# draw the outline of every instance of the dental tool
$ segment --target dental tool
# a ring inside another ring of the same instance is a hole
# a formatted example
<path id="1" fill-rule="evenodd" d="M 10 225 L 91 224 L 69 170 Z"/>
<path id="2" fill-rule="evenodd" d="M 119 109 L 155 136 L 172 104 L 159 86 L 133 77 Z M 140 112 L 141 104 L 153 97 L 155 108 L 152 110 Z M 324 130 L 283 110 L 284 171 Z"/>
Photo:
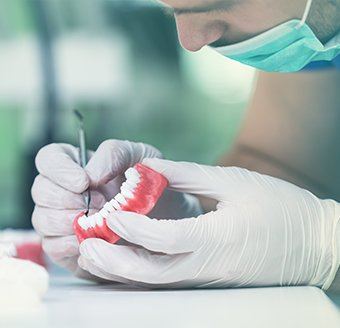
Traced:
<path id="1" fill-rule="evenodd" d="M 84 118 L 82 114 L 76 109 L 74 109 L 74 113 L 78 121 L 79 125 L 78 131 L 79 149 L 79 162 L 82 168 L 85 168 L 86 165 L 88 160 L 86 142 L 86 138 L 84 126 Z M 85 216 L 89 213 L 91 197 L 90 191 L 89 187 L 83 194 L 85 202 L 86 207 Z"/>

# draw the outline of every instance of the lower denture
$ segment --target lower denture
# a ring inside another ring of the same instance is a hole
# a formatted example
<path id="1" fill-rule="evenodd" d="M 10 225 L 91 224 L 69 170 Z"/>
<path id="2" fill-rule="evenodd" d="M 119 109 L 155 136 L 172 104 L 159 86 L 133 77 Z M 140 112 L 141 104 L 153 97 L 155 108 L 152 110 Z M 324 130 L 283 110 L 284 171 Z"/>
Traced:
<path id="1" fill-rule="evenodd" d="M 79 243 L 88 238 L 98 238 L 103 239 L 110 243 L 115 243 L 121 238 L 107 226 L 106 217 L 110 212 L 108 208 L 115 210 L 118 209 L 123 211 L 127 211 L 145 215 L 149 213 L 154 207 L 161 196 L 168 183 L 167 179 L 161 174 L 142 164 L 138 163 L 134 167 L 129 169 L 126 173 L 127 180 L 125 186 L 136 185 L 132 193 L 132 197 L 126 197 L 122 198 L 123 191 L 121 188 L 121 193 L 115 196 L 114 200 L 107 203 L 99 213 L 87 217 L 84 211 L 79 213 L 74 220 L 73 224 L 73 228 L 79 242 Z M 101 215 L 101 224 L 96 223 L 94 227 L 89 227 L 83 228 L 84 224 L 88 224 L 96 219 L 95 215 Z M 120 199 L 117 203 L 116 198 Z M 78 223 L 81 218 L 81 224 Z"/>

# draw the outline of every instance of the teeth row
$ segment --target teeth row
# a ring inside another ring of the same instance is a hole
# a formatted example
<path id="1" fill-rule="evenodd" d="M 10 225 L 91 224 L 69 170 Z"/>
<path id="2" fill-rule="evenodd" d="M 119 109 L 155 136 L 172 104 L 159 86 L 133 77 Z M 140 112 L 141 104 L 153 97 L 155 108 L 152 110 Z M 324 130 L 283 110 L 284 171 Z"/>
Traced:
<path id="1" fill-rule="evenodd" d="M 87 217 L 86 214 L 78 219 L 78 224 L 85 230 L 99 226 L 103 226 L 103 219 L 107 217 L 110 213 L 116 210 L 120 210 L 122 205 L 127 205 L 127 199 L 133 198 L 135 189 L 140 181 L 140 175 L 138 171 L 134 168 L 129 168 L 125 173 L 126 181 L 122 185 L 119 192 L 111 201 L 107 202 L 101 210 L 93 215 Z"/>

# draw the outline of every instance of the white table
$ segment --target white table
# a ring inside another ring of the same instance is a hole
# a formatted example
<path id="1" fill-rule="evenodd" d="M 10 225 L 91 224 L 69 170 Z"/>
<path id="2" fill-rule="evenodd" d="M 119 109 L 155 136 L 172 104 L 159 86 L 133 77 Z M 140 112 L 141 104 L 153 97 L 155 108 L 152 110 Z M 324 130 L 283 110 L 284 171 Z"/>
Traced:
<path id="1" fill-rule="evenodd" d="M 30 312 L 16 315 L 16 318 L 10 318 L 0 324 L 1 328 L 19 327 L 50 328 L 68 328 L 77 327 L 81 328 L 132 327 L 148 328 L 155 327 L 184 327 L 189 328 L 212 327 L 262 327 L 287 328 L 291 327 L 326 328 L 340 328 L 340 318 L 338 310 L 324 293 L 320 289 L 312 287 L 268 288 L 209 290 L 201 290 L 153 291 L 91 284 L 66 275 L 66 277 L 52 278 L 51 287 L 44 300 L 42 307 Z"/>

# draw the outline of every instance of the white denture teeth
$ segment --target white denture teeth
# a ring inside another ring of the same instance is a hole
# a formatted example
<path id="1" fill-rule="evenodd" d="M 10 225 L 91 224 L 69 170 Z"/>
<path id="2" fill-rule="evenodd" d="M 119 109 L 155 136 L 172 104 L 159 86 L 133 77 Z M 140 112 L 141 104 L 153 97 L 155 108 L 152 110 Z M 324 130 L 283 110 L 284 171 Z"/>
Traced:
<path id="1" fill-rule="evenodd" d="M 125 172 L 125 176 L 127 180 L 133 182 L 138 183 L 140 180 L 140 175 L 138 171 L 134 168 L 130 168 Z"/>
<path id="2" fill-rule="evenodd" d="M 115 208 L 117 210 L 121 210 L 120 204 L 113 198 L 109 203 L 114 207 L 112 208 Z"/>
<path id="3" fill-rule="evenodd" d="M 86 221 L 85 228 L 86 230 L 90 228 L 91 222 L 90 223 L 91 217 L 89 216 Z"/>
<path id="4" fill-rule="evenodd" d="M 78 219 L 78 223 L 81 227 L 82 228 L 85 230 L 87 229 L 87 223 L 88 217 L 87 217 L 84 215 Z"/>
<path id="5" fill-rule="evenodd" d="M 103 209 L 107 210 L 106 211 L 110 213 L 110 212 L 115 211 L 115 209 L 111 203 L 109 202 L 108 202 L 104 205 Z"/>
<path id="6" fill-rule="evenodd" d="M 89 226 L 90 228 L 94 228 L 96 225 L 95 216 L 90 216 L 89 219 Z"/>
<path id="7" fill-rule="evenodd" d="M 127 180 L 122 184 L 121 188 L 126 188 L 131 191 L 132 191 L 136 188 L 138 183 L 133 181 Z"/>
<path id="8" fill-rule="evenodd" d="M 103 216 L 99 214 L 101 213 L 96 213 L 94 216 L 96 224 L 99 226 L 102 226 L 103 224 Z"/>
<path id="9" fill-rule="evenodd" d="M 101 227 L 104 223 L 104 219 L 108 217 L 109 214 L 117 210 L 121 210 L 122 206 L 127 205 L 127 199 L 132 199 L 134 196 L 134 191 L 140 181 L 140 175 L 138 171 L 134 168 L 129 168 L 125 173 L 126 181 L 121 185 L 120 192 L 115 197 L 105 204 L 101 210 L 93 215 L 89 216 L 84 215 L 78 219 L 78 223 L 81 228 L 85 230 L 91 228 L 95 228 L 97 225 Z"/>
<path id="10" fill-rule="evenodd" d="M 123 184 L 121 187 L 121 194 L 126 198 L 133 198 L 133 191 L 132 193 L 133 189 L 128 184 L 124 183 Z"/>
<path id="11" fill-rule="evenodd" d="M 123 205 L 126 205 L 127 203 L 126 199 L 124 197 L 121 193 L 119 193 L 114 197 L 117 202 Z"/>
<path id="12" fill-rule="evenodd" d="M 103 208 L 99 213 L 103 218 L 107 218 L 110 213 L 109 211 Z"/>

